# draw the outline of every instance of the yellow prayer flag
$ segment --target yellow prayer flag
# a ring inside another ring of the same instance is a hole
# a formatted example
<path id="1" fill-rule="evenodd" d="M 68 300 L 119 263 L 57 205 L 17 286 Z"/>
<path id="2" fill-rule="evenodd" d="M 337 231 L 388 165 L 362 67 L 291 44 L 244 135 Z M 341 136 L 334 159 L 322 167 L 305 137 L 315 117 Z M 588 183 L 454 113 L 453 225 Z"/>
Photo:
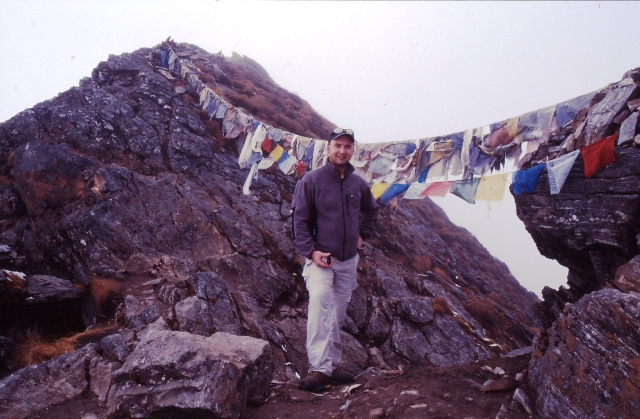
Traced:
<path id="1" fill-rule="evenodd" d="M 277 145 L 271 152 L 269 155 L 270 158 L 277 162 L 279 161 L 283 153 L 284 149 L 279 145 Z"/>
<path id="2" fill-rule="evenodd" d="M 519 117 L 515 117 L 508 120 L 505 127 L 508 134 L 509 138 L 513 139 L 517 134 L 518 133 L 518 129 Z"/>
<path id="3" fill-rule="evenodd" d="M 384 182 L 380 182 L 372 186 L 371 191 L 375 199 L 377 199 L 388 189 L 390 185 L 389 184 Z"/>
<path id="4" fill-rule="evenodd" d="M 475 200 L 490 201 L 502 201 L 503 199 L 506 188 L 506 184 L 508 173 L 504 174 L 482 177 L 474 198 Z"/>

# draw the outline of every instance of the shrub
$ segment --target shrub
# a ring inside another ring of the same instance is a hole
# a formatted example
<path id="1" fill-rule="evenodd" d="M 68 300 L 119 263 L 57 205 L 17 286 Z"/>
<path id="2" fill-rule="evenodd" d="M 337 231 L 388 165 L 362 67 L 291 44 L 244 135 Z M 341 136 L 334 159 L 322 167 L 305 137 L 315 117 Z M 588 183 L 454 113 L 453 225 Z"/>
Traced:
<path id="1" fill-rule="evenodd" d="M 446 298 L 432 298 L 432 307 L 435 313 L 443 315 L 451 315 L 453 314 L 449 306 L 448 302 Z"/>

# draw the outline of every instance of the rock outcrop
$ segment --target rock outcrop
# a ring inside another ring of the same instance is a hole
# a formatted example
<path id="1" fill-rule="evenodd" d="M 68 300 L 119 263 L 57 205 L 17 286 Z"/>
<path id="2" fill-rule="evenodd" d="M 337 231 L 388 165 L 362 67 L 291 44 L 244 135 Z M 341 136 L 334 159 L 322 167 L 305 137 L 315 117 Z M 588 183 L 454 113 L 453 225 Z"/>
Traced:
<path id="1" fill-rule="evenodd" d="M 88 345 L 82 349 L 55 358 L 49 361 L 22 369 L 10 376 L 0 381 L 0 417 L 20 419 L 29 417 L 40 410 L 54 404 L 69 400 L 80 395 L 89 389 L 88 368 L 90 361 L 98 356 L 95 345 Z"/>
<path id="2" fill-rule="evenodd" d="M 535 400 L 538 414 L 544 418 L 631 418 L 636 416 L 640 408 L 640 363 L 640 297 L 636 294 L 627 294 L 611 289 L 605 289 L 587 295 L 574 305 L 569 305 L 547 333 L 537 336 L 534 355 L 529 368 L 529 384 L 536 394 Z"/>
<path id="3" fill-rule="evenodd" d="M 243 413 L 248 398 L 257 397 L 266 398 L 265 391 L 273 376 L 273 361 L 271 349 L 268 342 L 253 338 L 230 335 L 222 332 L 206 337 L 183 332 L 162 331 L 148 333 L 120 369 L 113 373 L 113 382 L 109 395 L 108 402 L 112 416 L 141 417 L 177 417 L 181 415 L 198 417 L 237 418 Z"/>
<path id="4" fill-rule="evenodd" d="M 302 261 L 291 246 L 290 203 L 296 180 L 274 169 L 261 171 L 248 196 L 241 189 L 248 173 L 237 166 L 244 137 L 224 138 L 222 124 L 198 108 L 199 93 L 177 75 L 158 66 L 164 45 L 116 57 L 112 56 L 77 86 L 0 124 L 0 267 L 33 275 L 55 275 L 72 288 L 84 291 L 84 301 L 75 318 L 86 325 L 117 319 L 121 332 L 102 342 L 102 358 L 88 367 L 103 376 L 89 387 L 102 399 L 110 385 L 120 412 L 147 415 L 156 408 L 144 404 L 127 384 L 135 373 L 132 360 L 139 358 L 142 343 L 162 332 L 200 342 L 225 333 L 262 339 L 270 344 L 276 380 L 291 381 L 308 370 L 305 349 L 307 296 L 301 273 Z M 428 199 L 382 210 L 374 239 L 365 244 L 358 267 L 359 286 L 354 292 L 343 333 L 345 368 L 356 374 L 373 364 L 393 368 L 409 363 L 442 367 L 464 364 L 527 346 L 542 324 L 534 309 L 537 298 L 519 285 L 503 264 L 491 256 L 470 233 L 450 223 L 443 211 Z M 179 57 L 188 58 L 203 82 L 236 106 L 274 127 L 324 139 L 333 125 L 312 111 L 307 103 L 278 87 L 257 64 L 245 57 L 213 55 L 188 44 L 171 44 Z M 21 321 L 11 316 L 0 328 L 0 335 L 20 339 Z M 114 371 L 115 387 L 104 378 L 103 371 Z M 241 406 L 244 396 L 239 395 L 232 404 Z"/>
<path id="5" fill-rule="evenodd" d="M 580 155 L 571 170 L 561 192 L 554 195 L 550 194 L 547 174 L 543 172 L 534 195 L 522 194 L 515 197 L 518 217 L 523 221 L 542 255 L 557 260 L 560 264 L 569 268 L 568 288 L 562 287 L 557 291 L 546 287 L 543 291 L 548 325 L 561 313 L 565 303 L 578 301 L 582 296 L 613 283 L 616 269 L 639 253 L 640 211 L 640 140 L 637 124 L 640 89 L 640 68 L 624 74 L 622 81 L 610 85 L 595 94 L 570 123 L 553 133 L 549 142 L 540 148 L 532 157 L 531 163 L 538 163 L 593 142 L 601 138 L 617 133 L 617 144 L 621 147 L 615 147 L 615 162 L 597 171 L 592 178 L 586 179 L 584 173 L 584 160 Z"/>

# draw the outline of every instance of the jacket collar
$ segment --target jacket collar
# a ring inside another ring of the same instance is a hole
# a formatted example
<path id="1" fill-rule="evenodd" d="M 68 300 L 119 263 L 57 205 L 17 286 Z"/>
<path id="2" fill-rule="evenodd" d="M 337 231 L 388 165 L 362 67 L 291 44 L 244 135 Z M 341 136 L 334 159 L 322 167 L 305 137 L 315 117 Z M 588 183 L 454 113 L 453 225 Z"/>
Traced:
<path id="1" fill-rule="evenodd" d="M 324 167 L 325 171 L 326 170 L 339 179 L 341 179 L 340 175 L 340 171 L 327 160 L 327 162 Z M 355 169 L 354 167 L 351 163 L 347 163 L 347 166 L 345 170 L 345 179 L 352 173 L 356 170 Z"/>

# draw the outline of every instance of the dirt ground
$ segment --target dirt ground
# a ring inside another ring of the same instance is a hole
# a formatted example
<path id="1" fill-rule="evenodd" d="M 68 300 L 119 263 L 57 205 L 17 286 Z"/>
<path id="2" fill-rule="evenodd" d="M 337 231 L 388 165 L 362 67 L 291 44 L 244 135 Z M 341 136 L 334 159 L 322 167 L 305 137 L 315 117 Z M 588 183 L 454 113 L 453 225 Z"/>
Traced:
<path id="1" fill-rule="evenodd" d="M 272 382 L 266 402 L 260 405 L 249 405 L 242 419 L 335 418 L 372 418 L 414 418 L 495 419 L 503 404 L 510 404 L 517 382 L 513 380 L 518 373 L 526 372 L 529 356 L 512 358 L 496 358 L 465 366 L 445 368 L 407 366 L 395 371 L 369 370 L 358 377 L 355 384 L 334 386 L 320 395 L 297 390 L 297 383 Z M 88 395 L 48 408 L 31 418 L 60 419 L 77 418 L 92 419 L 103 418 L 107 408 L 93 396 Z M 483 392 L 479 389 L 489 379 L 511 384 L 503 391 Z M 521 408 L 516 412 L 511 412 L 507 417 L 511 419 L 523 419 L 531 417 Z M 506 374 L 501 377 L 491 372 L 484 366 L 502 368 Z"/>

